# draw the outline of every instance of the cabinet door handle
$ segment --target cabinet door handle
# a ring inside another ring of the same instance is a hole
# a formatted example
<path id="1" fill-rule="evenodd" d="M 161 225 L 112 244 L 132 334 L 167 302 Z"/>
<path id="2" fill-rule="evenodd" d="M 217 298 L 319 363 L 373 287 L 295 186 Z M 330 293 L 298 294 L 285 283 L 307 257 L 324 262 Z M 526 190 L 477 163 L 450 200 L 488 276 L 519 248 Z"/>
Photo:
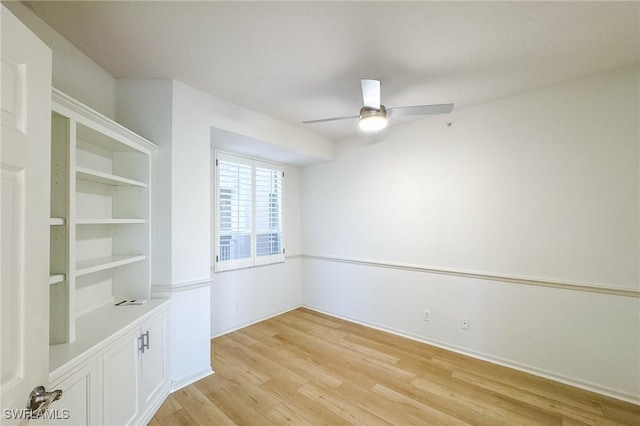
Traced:
<path id="1" fill-rule="evenodd" d="M 142 335 L 138 337 L 138 351 L 142 353 L 144 353 L 144 344 L 143 335 Z"/>
<path id="2" fill-rule="evenodd" d="M 142 335 L 142 340 L 143 354 L 145 347 L 148 351 L 149 349 L 150 340 L 149 335 L 149 331 L 145 331 L 147 332 Z"/>

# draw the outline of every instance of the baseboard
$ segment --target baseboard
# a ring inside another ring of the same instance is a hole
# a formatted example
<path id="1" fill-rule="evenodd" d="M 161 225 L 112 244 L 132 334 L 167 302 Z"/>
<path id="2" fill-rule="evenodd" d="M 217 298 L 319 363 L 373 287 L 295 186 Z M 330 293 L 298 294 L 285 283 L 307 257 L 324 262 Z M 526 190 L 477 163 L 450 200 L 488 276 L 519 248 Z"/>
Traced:
<path id="1" fill-rule="evenodd" d="M 189 374 L 175 380 L 171 380 L 171 387 L 170 392 L 172 393 L 176 391 L 208 376 L 215 373 L 211 368 L 212 367 L 208 367 Z"/>
<path id="2" fill-rule="evenodd" d="M 166 400 L 170 393 L 170 385 L 168 381 L 167 381 L 166 385 L 160 390 L 146 409 L 139 419 L 139 424 L 144 425 L 148 424 L 159 409 L 162 404 Z"/>
<path id="3" fill-rule="evenodd" d="M 263 316 L 255 318 L 250 320 L 236 325 L 230 328 L 217 332 L 211 336 L 211 339 L 222 336 L 229 333 L 236 331 L 249 326 L 263 321 L 283 314 L 302 307 L 302 305 L 296 305 L 280 311 Z"/>
<path id="4" fill-rule="evenodd" d="M 316 307 L 308 305 L 302 305 L 302 307 L 330 316 L 382 331 L 454 352 L 517 370 L 537 376 L 603 395 L 634 404 L 640 405 L 640 395 L 636 395 L 614 389 L 607 388 L 593 383 L 569 377 L 563 376 L 553 372 L 522 364 L 509 360 L 478 352 L 439 341 L 430 339 L 380 324 L 371 323 L 347 316 L 339 314 Z"/>

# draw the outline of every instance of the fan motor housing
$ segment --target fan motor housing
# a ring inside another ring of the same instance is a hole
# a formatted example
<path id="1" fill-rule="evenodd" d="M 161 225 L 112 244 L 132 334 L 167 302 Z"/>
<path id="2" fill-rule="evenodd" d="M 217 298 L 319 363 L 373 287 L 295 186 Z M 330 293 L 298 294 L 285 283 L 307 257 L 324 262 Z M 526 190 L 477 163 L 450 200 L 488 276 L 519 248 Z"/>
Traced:
<path id="1" fill-rule="evenodd" d="M 375 132 L 381 130 L 387 126 L 387 113 L 385 107 L 381 104 L 379 109 L 365 106 L 361 108 L 359 118 L 359 125 L 360 129 L 366 132 Z"/>
<path id="2" fill-rule="evenodd" d="M 359 112 L 360 118 L 359 116 L 360 120 L 367 118 L 367 117 L 378 116 L 385 118 L 387 117 L 386 109 L 384 105 L 380 105 L 380 109 L 376 109 L 371 107 L 367 107 L 365 106 L 360 109 L 360 114 Z"/>

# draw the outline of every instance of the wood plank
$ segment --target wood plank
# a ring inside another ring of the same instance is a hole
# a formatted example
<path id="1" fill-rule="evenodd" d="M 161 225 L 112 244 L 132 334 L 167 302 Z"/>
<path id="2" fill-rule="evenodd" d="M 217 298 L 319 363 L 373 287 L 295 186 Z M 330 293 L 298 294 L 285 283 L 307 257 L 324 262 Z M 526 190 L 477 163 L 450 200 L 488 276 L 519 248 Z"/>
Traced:
<path id="1" fill-rule="evenodd" d="M 188 386 L 175 392 L 172 396 L 200 425 L 234 425 L 235 423 L 209 399 L 195 386 Z"/>
<path id="2" fill-rule="evenodd" d="M 156 421 L 160 426 L 191 426 L 200 424 L 184 409 L 180 409 L 167 416 L 159 418 L 154 417 L 150 423 L 151 424 L 155 424 Z"/>
<path id="3" fill-rule="evenodd" d="M 511 400 L 499 396 L 493 393 L 460 385 L 454 381 L 444 382 L 432 377 L 428 379 L 418 376 L 411 384 L 416 387 L 434 395 L 444 398 L 459 411 L 461 406 L 471 410 L 476 418 L 482 417 L 486 419 L 488 424 L 523 425 L 539 425 L 549 426 L 562 424 L 561 416 L 554 416 L 547 413 L 542 410 L 538 410 L 518 404 L 514 404 Z"/>
<path id="4" fill-rule="evenodd" d="M 388 398 L 382 398 L 369 389 L 363 389 L 348 383 L 344 383 L 333 391 L 338 394 L 345 400 L 364 408 L 370 412 L 392 424 L 409 425 L 425 425 L 424 415 L 420 409 L 409 409 L 403 404 Z"/>
<path id="5" fill-rule="evenodd" d="M 261 386 L 262 389 L 268 392 L 279 400 L 290 409 L 308 421 L 315 425 L 323 424 L 328 425 L 348 425 L 351 424 L 341 417 L 332 412 L 329 408 L 320 402 L 312 400 L 297 391 L 297 388 L 292 389 L 289 383 L 282 382 L 276 379 Z"/>
<path id="6" fill-rule="evenodd" d="M 280 404 L 265 414 L 267 418 L 268 417 L 274 424 L 279 425 L 314 426 L 312 425 L 314 424 L 308 421 L 286 405 L 284 404 Z"/>
<path id="7" fill-rule="evenodd" d="M 455 371 L 472 371 L 479 376 L 527 391 L 540 396 L 552 399 L 595 414 L 602 415 L 602 409 L 597 398 L 593 399 L 596 394 L 569 386 L 565 384 L 552 381 L 516 370 L 492 364 L 486 361 L 476 360 L 475 364 L 470 364 L 469 358 L 459 354 L 446 358 L 440 357 L 434 357 L 431 362 L 442 365 L 447 364 Z"/>
<path id="8" fill-rule="evenodd" d="M 571 405 L 558 401 L 560 394 L 555 398 L 543 396 L 523 390 L 519 387 L 504 384 L 469 372 L 460 371 L 453 373 L 453 377 L 461 380 L 489 391 L 495 392 L 522 403 L 536 407 L 550 413 L 572 418 L 590 424 L 605 424 L 609 423 L 605 417 Z"/>
<path id="9" fill-rule="evenodd" d="M 157 412 L 154 418 L 160 418 L 165 417 L 170 415 L 174 412 L 182 409 L 182 407 L 171 394 L 161 406 Z"/>
<path id="10" fill-rule="evenodd" d="M 298 389 L 298 392 L 310 399 L 321 404 L 351 424 L 383 425 L 389 425 L 390 423 L 362 408 L 357 405 L 352 404 L 348 399 L 344 399 L 326 388 L 309 383 Z"/>
<path id="11" fill-rule="evenodd" d="M 383 398 L 393 401 L 404 410 L 411 410 L 415 412 L 423 419 L 425 424 L 450 425 L 465 425 L 470 424 L 458 418 L 447 414 L 417 400 L 413 397 L 386 387 L 381 385 L 376 385 L 372 390 L 373 393 Z"/>
<path id="12" fill-rule="evenodd" d="M 254 346 L 260 345 L 254 342 L 249 348 L 235 341 L 235 336 L 229 336 L 229 339 L 223 341 L 226 349 L 231 353 L 228 354 L 242 360 L 244 368 L 253 371 L 260 371 L 262 376 L 268 380 L 274 377 L 276 377 L 298 385 L 306 384 L 309 380 L 301 376 L 290 369 L 274 361 L 268 356 L 261 354 L 258 350 L 254 350 Z"/>

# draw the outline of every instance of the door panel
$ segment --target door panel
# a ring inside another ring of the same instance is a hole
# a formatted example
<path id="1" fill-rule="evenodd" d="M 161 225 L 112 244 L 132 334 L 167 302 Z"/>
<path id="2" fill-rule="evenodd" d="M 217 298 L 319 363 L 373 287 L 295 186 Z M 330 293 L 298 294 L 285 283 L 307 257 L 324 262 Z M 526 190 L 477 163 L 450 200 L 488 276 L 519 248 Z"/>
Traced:
<path id="1" fill-rule="evenodd" d="M 0 43 L 1 69 L 1 96 L 2 124 L 0 136 L 0 189 L 2 193 L 0 200 L 0 268 L 0 409 L 25 409 L 28 395 L 35 386 L 48 385 L 49 237 L 50 135 L 51 103 L 51 51 L 12 14 L 4 6 L 0 6 L 1 32 Z M 3 411 L 3 424 L 12 424 L 21 414 L 9 415 Z"/>
<path id="2" fill-rule="evenodd" d="M 2 325 L 11 324 L 11 327 L 2 327 L 2 345 L 5 349 L 2 353 L 2 374 L 1 381 L 2 389 L 6 390 L 16 386 L 22 376 L 24 356 L 24 343 L 23 339 L 25 318 L 24 317 L 24 295 L 21 290 L 24 286 L 23 278 L 20 270 L 20 266 L 24 260 L 22 256 L 24 252 L 22 247 L 23 241 L 20 233 L 25 217 L 24 207 L 21 195 L 24 188 L 23 171 L 15 171 L 7 168 L 3 165 L 0 174 L 0 178 L 2 230 L 2 272 L 1 279 L 3 284 L 1 294 L 1 311 Z"/>
<path id="3" fill-rule="evenodd" d="M 81 426 L 98 425 L 102 424 L 101 400 L 102 394 L 100 389 L 101 385 L 98 379 L 98 359 L 93 359 L 81 368 L 66 376 L 57 380 L 52 385 L 52 389 L 60 389 L 63 391 L 64 403 L 60 403 L 55 413 L 59 416 L 48 422 L 48 426 Z"/>
<path id="4" fill-rule="evenodd" d="M 160 317 L 147 324 L 147 332 L 149 333 L 147 341 L 149 347 L 144 353 L 141 358 L 142 364 L 141 370 L 142 378 L 141 384 L 142 390 L 142 402 L 147 406 L 160 390 L 167 379 L 166 364 L 166 343 L 167 325 L 166 314 Z"/>
<path id="5" fill-rule="evenodd" d="M 137 330 L 123 337 L 116 342 L 105 352 L 103 360 L 104 394 L 104 402 L 103 409 L 105 425 L 130 425 L 138 415 L 139 406 L 140 356 L 140 329 Z"/>

